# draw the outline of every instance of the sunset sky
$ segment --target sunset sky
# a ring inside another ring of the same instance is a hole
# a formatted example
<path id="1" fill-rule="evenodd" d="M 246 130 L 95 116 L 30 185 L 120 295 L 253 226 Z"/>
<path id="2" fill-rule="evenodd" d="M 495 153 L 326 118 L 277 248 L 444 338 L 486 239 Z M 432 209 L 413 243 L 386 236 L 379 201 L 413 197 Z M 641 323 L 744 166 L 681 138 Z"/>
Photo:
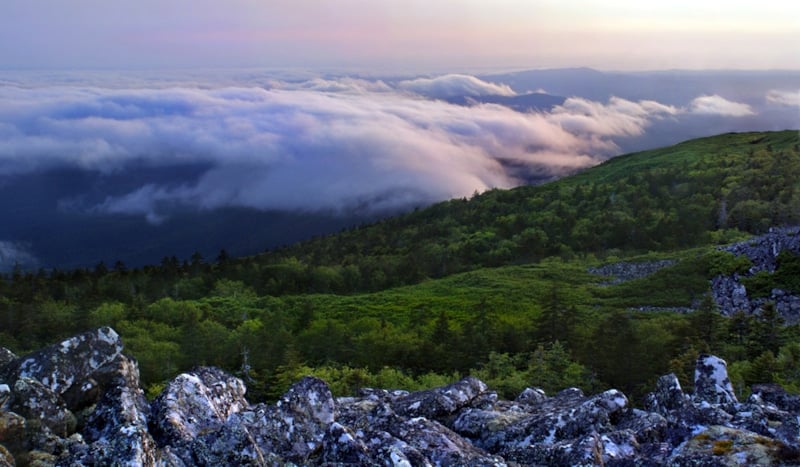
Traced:
<path id="1" fill-rule="evenodd" d="M 291 67 L 313 69 L 354 69 L 410 72 L 587 66 L 607 70 L 696 69 L 800 69 L 800 2 L 777 0 L 748 1 L 740 0 L 673 0 L 665 3 L 634 0 L 271 0 L 142 0 L 122 2 L 103 0 L 3 0 L 0 11 L 0 68 L 71 68 Z"/>

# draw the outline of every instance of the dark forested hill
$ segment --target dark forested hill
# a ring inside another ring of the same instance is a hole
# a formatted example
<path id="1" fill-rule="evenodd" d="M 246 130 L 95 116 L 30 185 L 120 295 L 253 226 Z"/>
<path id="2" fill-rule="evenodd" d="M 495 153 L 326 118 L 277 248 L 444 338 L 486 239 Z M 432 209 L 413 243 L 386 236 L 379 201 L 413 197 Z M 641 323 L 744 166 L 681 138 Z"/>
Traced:
<path id="1" fill-rule="evenodd" d="M 707 294 L 712 276 L 747 266 L 713 247 L 782 225 L 800 223 L 800 139 L 798 131 L 719 135 L 661 149 L 622 156 L 574 176 L 544 185 L 491 191 L 283 248 L 256 256 L 232 258 L 223 251 L 216 259 L 195 255 L 189 262 L 166 256 L 160 264 L 132 270 L 119 263 L 69 271 L 14 272 L 0 279 L 0 344 L 20 353 L 97 325 L 114 325 L 140 364 L 143 380 L 154 390 L 178 371 L 200 364 L 217 365 L 244 376 L 254 397 L 276 396 L 302 372 L 324 376 L 340 394 L 365 385 L 414 388 L 440 384 L 457 374 L 475 373 L 508 396 L 525 386 L 540 386 L 550 390 L 573 384 L 588 389 L 612 385 L 636 396 L 659 375 L 673 370 L 685 383 L 699 351 L 712 351 L 729 360 L 738 391 L 746 391 L 746 382 L 776 381 L 800 389 L 800 328 L 784 327 L 775 313 L 720 318 Z M 648 273 L 611 286 L 588 269 L 623 260 Z"/>

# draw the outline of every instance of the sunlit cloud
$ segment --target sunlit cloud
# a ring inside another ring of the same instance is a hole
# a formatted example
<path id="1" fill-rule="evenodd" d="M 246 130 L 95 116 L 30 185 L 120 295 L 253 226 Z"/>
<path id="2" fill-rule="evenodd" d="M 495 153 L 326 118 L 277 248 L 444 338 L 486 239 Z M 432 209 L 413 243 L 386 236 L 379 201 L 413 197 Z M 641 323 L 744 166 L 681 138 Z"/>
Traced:
<path id="1" fill-rule="evenodd" d="M 749 105 L 728 100 L 718 95 L 712 95 L 708 96 L 701 96 L 693 100 L 690 105 L 690 112 L 697 114 L 718 115 L 734 117 L 740 117 L 754 115 L 755 113 Z"/>

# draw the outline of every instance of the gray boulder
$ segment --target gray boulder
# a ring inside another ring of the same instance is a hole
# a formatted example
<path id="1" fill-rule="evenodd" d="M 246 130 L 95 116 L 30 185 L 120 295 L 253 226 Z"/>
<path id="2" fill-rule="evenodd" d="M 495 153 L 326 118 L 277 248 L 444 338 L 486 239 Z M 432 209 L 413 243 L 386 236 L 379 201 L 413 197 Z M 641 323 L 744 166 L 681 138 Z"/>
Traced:
<path id="1" fill-rule="evenodd" d="M 200 435 L 220 429 L 225 423 L 229 416 L 242 410 L 249 405 L 244 396 L 246 389 L 242 381 L 216 368 L 203 367 L 178 376 L 170 382 L 164 390 L 152 403 L 152 426 L 153 434 L 160 445 L 171 445 L 180 440 L 191 441 Z"/>
<path id="2" fill-rule="evenodd" d="M 115 359 L 122 352 L 122 344 L 118 334 L 112 329 L 108 327 L 103 327 L 98 329 L 78 335 L 33 353 L 17 360 L 14 370 L 14 380 L 22 378 L 29 378 L 37 380 L 54 393 L 59 395 L 63 394 L 75 384 L 80 385 L 98 369 Z"/>
<path id="3" fill-rule="evenodd" d="M 701 354 L 697 359 L 694 378 L 695 390 L 693 398 L 697 402 L 705 402 L 709 404 L 727 404 L 736 403 L 737 399 L 727 372 L 727 363 L 720 358 L 712 355 Z"/>

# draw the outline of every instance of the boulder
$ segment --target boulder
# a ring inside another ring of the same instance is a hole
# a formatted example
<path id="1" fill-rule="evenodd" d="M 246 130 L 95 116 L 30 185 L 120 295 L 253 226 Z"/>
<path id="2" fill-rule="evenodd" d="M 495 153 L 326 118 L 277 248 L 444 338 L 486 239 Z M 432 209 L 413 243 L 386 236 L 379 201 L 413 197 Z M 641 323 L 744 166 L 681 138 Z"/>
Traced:
<path id="1" fill-rule="evenodd" d="M 764 466 L 794 464 L 798 459 L 780 442 L 748 431 L 722 426 L 711 426 L 697 434 L 677 449 L 669 459 L 670 465 L 690 465 L 727 466 L 731 465 Z"/>
<path id="2" fill-rule="evenodd" d="M 523 404 L 534 405 L 544 402 L 547 398 L 545 391 L 539 388 L 526 388 L 518 395 L 515 401 Z"/>
<path id="3" fill-rule="evenodd" d="M 36 379 L 22 377 L 14 383 L 12 400 L 10 407 L 11 411 L 16 413 L 27 419 L 32 419 L 46 427 L 54 434 L 61 437 L 67 437 L 75 431 L 77 421 L 74 415 L 68 409 L 61 397 Z"/>
<path id="4" fill-rule="evenodd" d="M 180 375 L 171 381 L 159 396 L 152 402 L 152 433 L 160 445 L 170 445 L 179 440 L 190 441 L 201 435 L 220 429 L 231 414 L 239 412 L 249 405 L 244 396 L 246 389 L 242 381 L 216 368 L 204 367 Z"/>
<path id="5" fill-rule="evenodd" d="M 83 430 L 84 438 L 92 445 L 87 449 L 81 449 L 71 454 L 68 460 L 68 464 L 91 465 L 99 465 L 117 463 L 128 465 L 156 465 L 156 444 L 148 431 L 148 420 L 150 413 L 150 407 L 138 382 L 138 366 L 133 359 L 120 354 L 112 367 L 104 369 L 111 384 L 88 417 Z"/>
<path id="6" fill-rule="evenodd" d="M 467 377 L 453 384 L 439 388 L 411 393 L 396 399 L 392 402 L 393 411 L 401 415 L 414 417 L 419 416 L 430 418 L 436 418 L 452 414 L 469 403 L 478 396 L 487 390 L 486 384 L 474 377 Z"/>
<path id="7" fill-rule="evenodd" d="M 473 466 L 531 465 L 626 466 L 687 465 L 800 465 L 800 400 L 776 385 L 755 385 L 750 399 L 740 404 L 734 396 L 723 359 L 703 354 L 697 361 L 696 393 L 685 394 L 674 374 L 662 376 L 644 402 L 643 410 L 631 408 L 626 395 L 614 389 L 588 396 L 576 388 L 568 388 L 549 397 L 539 389 L 526 389 L 514 401 L 502 400 L 476 378 L 466 378 L 450 385 L 419 392 L 363 389 L 356 396 L 334 399 L 326 383 L 310 376 L 294 384 L 275 404 L 248 404 L 242 381 L 217 368 L 198 368 L 175 377 L 149 406 L 141 389 L 137 362 L 109 344 L 102 360 L 82 345 L 117 333 L 98 330 L 10 363 L 13 384 L 0 384 L 0 465 L 114 465 L 215 466 L 219 465 L 400 466 L 468 465 Z M 94 356 L 95 362 L 59 364 L 72 353 Z M 76 420 L 69 406 L 80 407 L 80 432 L 74 432 Z M 53 360 L 50 370 L 45 372 L 42 354 Z"/>
<path id="8" fill-rule="evenodd" d="M 709 404 L 725 404 L 736 403 L 737 401 L 730 379 L 728 377 L 726 361 L 713 355 L 701 354 L 698 358 L 696 363 L 694 383 L 695 385 L 694 400 L 698 402 L 705 402 Z"/>
<path id="9" fill-rule="evenodd" d="M 66 392 L 75 384 L 79 385 L 99 368 L 113 360 L 122 352 L 122 344 L 118 334 L 112 329 L 108 327 L 102 327 L 73 337 L 17 360 L 17 366 L 14 370 L 14 379 L 29 378 L 37 380 L 54 393 L 60 395 Z"/>

